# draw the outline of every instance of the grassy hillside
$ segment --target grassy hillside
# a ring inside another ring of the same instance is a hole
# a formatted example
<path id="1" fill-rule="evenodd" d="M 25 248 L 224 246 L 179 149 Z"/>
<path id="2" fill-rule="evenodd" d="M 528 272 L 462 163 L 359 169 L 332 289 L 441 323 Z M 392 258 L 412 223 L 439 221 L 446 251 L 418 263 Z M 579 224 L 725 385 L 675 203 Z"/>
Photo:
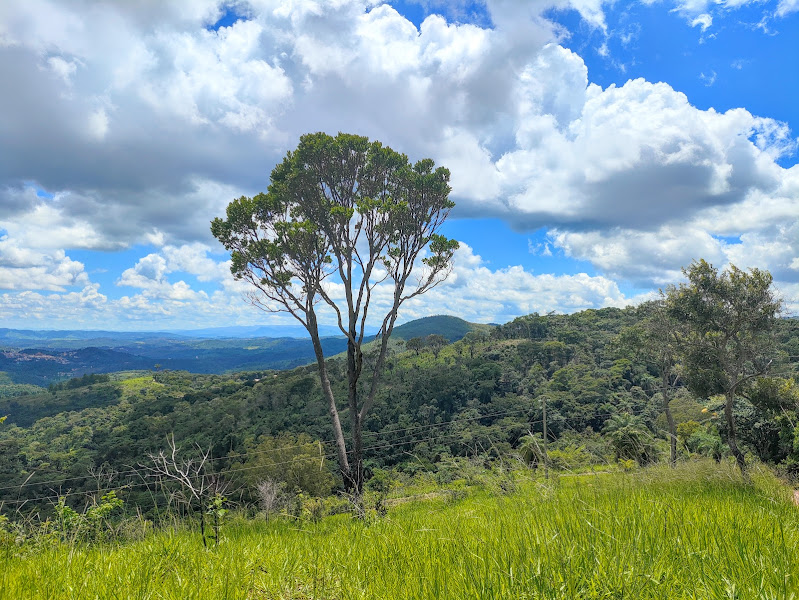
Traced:
<path id="1" fill-rule="evenodd" d="M 395 504 L 386 517 L 360 521 L 344 515 L 315 520 L 275 518 L 269 521 L 235 518 L 223 526 L 220 546 L 204 550 L 196 533 L 170 529 L 155 533 L 141 522 L 129 524 L 129 532 L 141 541 L 87 545 L 65 543 L 46 537 L 27 547 L 7 543 L 0 553 L 0 598 L 46 599 L 89 598 L 203 600 L 356 599 L 429 600 L 466 599 L 659 599 L 663 600 L 790 599 L 799 593 L 799 512 L 789 499 L 791 492 L 766 471 L 756 470 L 747 482 L 730 465 L 701 462 L 680 466 L 676 471 L 663 467 L 627 473 L 565 477 L 547 483 L 519 471 L 500 494 L 496 475 L 485 474 L 483 485 L 461 484 L 427 492 L 424 500 Z"/>

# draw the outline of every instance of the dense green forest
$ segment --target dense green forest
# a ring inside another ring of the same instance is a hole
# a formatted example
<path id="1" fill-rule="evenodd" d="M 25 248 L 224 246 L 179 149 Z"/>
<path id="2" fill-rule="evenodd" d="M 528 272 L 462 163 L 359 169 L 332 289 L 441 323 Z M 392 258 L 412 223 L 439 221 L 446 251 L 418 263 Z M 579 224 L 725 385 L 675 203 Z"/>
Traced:
<path id="1" fill-rule="evenodd" d="M 570 315 L 530 315 L 493 328 L 473 330 L 461 340 L 438 349 L 424 344 L 416 351 L 399 342 L 393 346 L 378 400 L 368 419 L 365 440 L 368 472 L 391 468 L 404 473 L 431 472 L 445 478 L 448 466 L 467 458 L 487 466 L 518 458 L 535 467 L 543 427 L 542 402 L 547 401 L 549 456 L 553 467 L 580 469 L 622 461 L 653 462 L 667 454 L 664 419 L 659 401 L 657 368 L 643 361 L 626 334 L 642 319 L 642 308 L 588 310 Z M 0 402 L 0 414 L 8 417 L 0 427 L 0 497 L 4 513 L 50 507 L 59 495 L 75 506 L 83 506 L 86 492 L 113 488 L 128 503 L 149 511 L 164 500 L 143 474 L 152 454 L 166 447 L 170 435 L 185 456 L 210 448 L 209 466 L 233 484 L 229 493 L 245 503 L 254 499 L 254 486 L 263 478 L 279 479 L 309 493 L 329 492 L 337 486 L 329 421 L 314 365 L 286 371 L 252 371 L 226 375 L 208 375 L 169 370 L 121 372 L 107 377 L 86 377 L 55 386 L 47 392 L 6 398 Z M 799 407 L 740 396 L 735 407 L 741 443 L 751 458 L 779 465 L 788 472 L 799 466 Z M 725 432 L 718 397 L 696 398 L 679 386 L 671 407 L 677 421 L 681 455 L 725 456 Z M 799 377 L 799 320 L 785 318 L 778 323 L 778 349 L 772 369 L 779 385 L 790 387 Z M 342 393 L 345 382 L 343 359 L 335 357 L 329 361 L 332 381 Z M 311 464 L 313 475 L 302 471 Z"/>

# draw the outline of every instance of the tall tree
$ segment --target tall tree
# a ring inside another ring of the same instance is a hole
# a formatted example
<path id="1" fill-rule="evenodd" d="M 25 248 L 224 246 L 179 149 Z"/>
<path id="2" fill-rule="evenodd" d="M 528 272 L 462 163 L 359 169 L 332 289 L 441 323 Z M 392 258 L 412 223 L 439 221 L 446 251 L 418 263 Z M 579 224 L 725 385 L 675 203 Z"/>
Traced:
<path id="1" fill-rule="evenodd" d="M 674 390 L 679 381 L 678 361 L 681 341 L 684 337 L 684 326 L 669 312 L 667 298 L 663 295 L 656 300 L 645 303 L 639 308 L 642 318 L 639 323 L 622 331 L 621 340 L 627 348 L 657 370 L 659 377 L 658 391 L 661 397 L 661 404 L 668 423 L 670 447 L 670 465 L 675 467 L 677 450 L 677 433 L 675 421 L 670 405 Z"/>
<path id="2" fill-rule="evenodd" d="M 686 383 L 693 392 L 702 396 L 722 393 L 725 397 L 725 417 L 727 428 L 727 442 L 741 470 L 745 470 L 744 454 L 738 446 L 733 408 L 736 396 L 740 394 L 747 383 L 768 373 L 775 350 L 775 329 L 781 305 L 772 288 L 772 277 L 768 271 L 753 269 L 747 272 L 732 265 L 721 273 L 705 260 L 699 260 L 682 270 L 689 281 L 667 291 L 670 314 L 688 327 L 689 332 L 685 339 L 684 356 Z"/>
<path id="3" fill-rule="evenodd" d="M 263 310 L 288 312 L 308 330 L 314 347 L 320 381 L 332 423 L 340 469 L 346 488 L 360 496 L 364 482 L 362 428 L 377 392 L 390 338 L 401 304 L 433 288 L 448 275 L 457 242 L 438 233 L 454 203 L 449 200 L 449 171 L 427 158 L 411 164 L 405 155 L 364 137 L 339 133 L 335 138 L 319 132 L 302 136 L 298 147 L 273 169 L 267 193 L 236 199 L 227 208 L 226 218 L 212 221 L 212 233 L 232 254 L 231 270 L 235 278 L 245 280 L 255 288 L 249 299 Z M 329 379 L 318 331 L 320 305 L 330 310 L 342 333 L 347 337 L 347 401 L 352 447 L 348 450 L 336 400 Z M 366 377 L 363 348 L 366 326 L 377 308 L 381 310 L 376 359 L 367 366 Z M 389 302 L 377 303 L 376 289 L 382 289 Z"/>

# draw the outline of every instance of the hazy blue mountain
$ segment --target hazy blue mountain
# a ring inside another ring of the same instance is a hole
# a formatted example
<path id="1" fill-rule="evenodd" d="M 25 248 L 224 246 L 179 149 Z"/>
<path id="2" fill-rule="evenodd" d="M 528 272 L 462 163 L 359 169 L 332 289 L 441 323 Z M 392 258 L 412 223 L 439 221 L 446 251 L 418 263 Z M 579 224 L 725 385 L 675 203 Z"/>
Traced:
<path id="1" fill-rule="evenodd" d="M 241 326 L 215 327 L 191 330 L 177 330 L 169 332 L 183 337 L 204 338 L 309 338 L 308 334 L 304 327 L 299 325 L 271 326 Z M 340 336 L 341 332 L 337 326 L 320 326 L 319 330 L 320 336 Z"/>
<path id="2" fill-rule="evenodd" d="M 179 332 L 123 332 L 71 330 L 67 331 L 49 330 L 43 331 L 0 329 L 0 374 L 5 373 L 10 384 L 31 384 L 41 386 L 90 373 L 107 373 L 126 370 L 155 369 L 183 370 L 195 373 L 221 373 L 251 370 L 283 370 L 314 362 L 314 353 L 309 337 L 300 335 L 305 329 L 290 327 L 221 327 Z M 409 322 L 395 328 L 394 337 L 401 339 L 439 334 L 451 341 L 456 341 L 475 328 L 489 328 L 489 326 L 473 324 L 453 316 L 434 316 Z M 346 351 L 346 339 L 340 335 L 329 335 L 321 340 L 327 357 Z M 322 333 L 339 334 L 337 327 L 324 327 Z M 21 390 L 15 387 L 7 387 L 16 394 Z"/>
<path id="3" fill-rule="evenodd" d="M 110 347 L 124 343 L 139 342 L 148 342 L 159 339 L 168 338 L 176 339 L 185 337 L 179 334 L 162 332 L 129 332 L 94 330 L 23 330 L 0 328 L 0 348 L 46 347 L 75 348 L 94 346 L 99 347 Z"/>

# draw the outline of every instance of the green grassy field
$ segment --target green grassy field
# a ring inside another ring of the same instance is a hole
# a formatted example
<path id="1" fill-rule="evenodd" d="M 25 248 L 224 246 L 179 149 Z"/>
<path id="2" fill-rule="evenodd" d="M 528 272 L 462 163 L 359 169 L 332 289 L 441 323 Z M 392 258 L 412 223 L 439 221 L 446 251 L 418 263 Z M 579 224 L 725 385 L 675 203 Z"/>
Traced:
<path id="1" fill-rule="evenodd" d="M 196 533 L 165 531 L 147 534 L 141 541 L 93 546 L 59 544 L 7 545 L 0 556 L 0 597 L 4 599 L 331 599 L 532 598 L 786 599 L 799 597 L 799 511 L 790 500 L 791 491 L 766 470 L 754 469 L 747 482 L 730 466 L 704 462 L 682 465 L 674 471 L 664 467 L 621 473 L 559 477 L 549 483 L 519 479 L 514 492 L 502 494 L 476 489 L 467 495 L 443 492 L 428 500 L 396 504 L 385 518 L 362 522 L 343 514 L 313 522 L 233 519 L 226 524 L 219 547 L 204 550 Z"/>

